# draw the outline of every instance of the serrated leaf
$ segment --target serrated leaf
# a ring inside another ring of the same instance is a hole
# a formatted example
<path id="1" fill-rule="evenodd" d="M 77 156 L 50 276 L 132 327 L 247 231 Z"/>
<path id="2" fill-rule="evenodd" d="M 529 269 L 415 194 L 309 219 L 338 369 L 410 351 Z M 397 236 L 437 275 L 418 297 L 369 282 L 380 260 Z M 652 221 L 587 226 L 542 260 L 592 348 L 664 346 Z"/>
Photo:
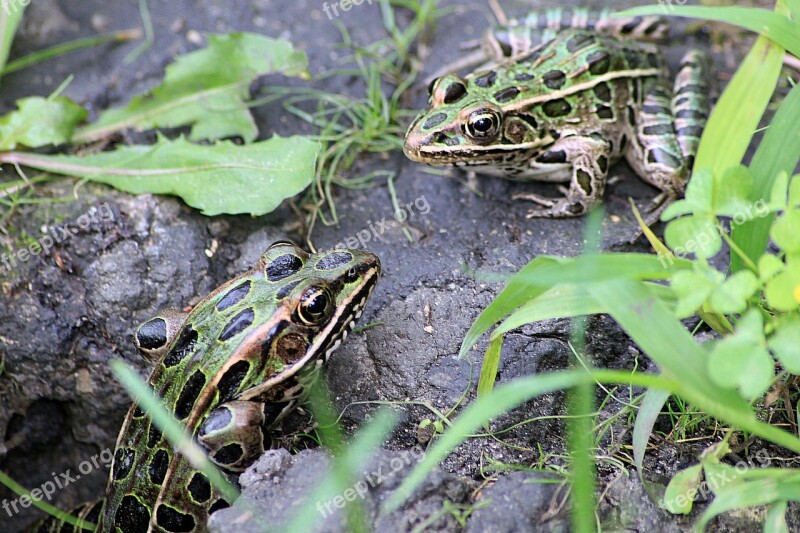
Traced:
<path id="1" fill-rule="evenodd" d="M 697 257 L 706 258 L 712 257 L 720 251 L 722 242 L 721 238 L 712 218 L 704 216 L 696 216 L 692 215 L 677 219 L 670 222 L 665 229 L 664 236 L 666 242 L 674 252 L 676 256 L 683 257 L 693 252 Z"/>
<path id="2" fill-rule="evenodd" d="M 774 222 L 770 231 L 770 235 L 774 242 L 783 250 L 787 252 L 796 252 L 800 251 L 800 213 L 800 209 L 795 208 L 787 211 Z"/>
<path id="3" fill-rule="evenodd" d="M 774 353 L 776 357 L 787 371 L 796 375 L 800 375 L 800 319 L 796 318 L 782 322 L 778 330 L 768 341 L 768 346 Z"/>
<path id="4" fill-rule="evenodd" d="M 316 159 L 320 149 L 320 143 L 298 136 L 284 138 L 276 136 L 268 140 L 245 145 L 224 141 L 211 145 L 196 145 L 183 138 L 171 140 L 161 137 L 155 145 L 137 145 L 125 146 L 111 152 L 104 152 L 86 156 L 52 155 L 10 153 L 0 157 L 0 161 L 18 163 L 49 172 L 76 176 L 108 184 L 118 189 L 135 194 L 147 193 L 177 195 L 189 205 L 199 209 L 206 215 L 229 214 L 241 214 L 262 215 L 275 209 L 283 200 L 300 192 L 312 181 L 315 171 Z"/>
<path id="5" fill-rule="evenodd" d="M 50 145 L 58 145 L 69 141 L 76 126 L 87 118 L 88 112 L 81 106 L 65 97 L 57 97 L 50 99 L 39 97 L 28 97 L 17 101 L 18 110 L 11 112 L 0 118 L 0 150 L 11 150 L 20 145 L 30 148 L 35 148 Z"/>
<path id="6" fill-rule="evenodd" d="M 741 313 L 747 308 L 747 301 L 759 287 L 758 279 L 751 271 L 740 271 L 730 277 L 720 286 L 715 289 L 711 295 L 709 303 L 714 310 L 720 313 L 726 314 Z"/>
<path id="7" fill-rule="evenodd" d="M 79 130 L 73 140 L 85 142 L 98 139 L 123 129 L 169 128 L 191 124 L 190 139 L 216 139 L 240 135 L 247 143 L 256 138 L 258 131 L 246 102 L 251 82 L 258 77 L 270 73 L 281 73 L 288 76 L 306 76 L 307 58 L 304 52 L 295 50 L 288 41 L 251 33 L 233 33 L 224 35 L 208 35 L 208 47 L 181 56 L 167 68 L 163 82 L 147 93 L 134 97 L 128 105 L 103 112 L 97 121 Z"/>
<path id="8" fill-rule="evenodd" d="M 668 485 L 664 497 L 664 506 L 666 510 L 673 514 L 687 514 L 691 512 L 692 506 L 702 479 L 702 465 L 698 464 L 679 471 L 673 476 Z"/>

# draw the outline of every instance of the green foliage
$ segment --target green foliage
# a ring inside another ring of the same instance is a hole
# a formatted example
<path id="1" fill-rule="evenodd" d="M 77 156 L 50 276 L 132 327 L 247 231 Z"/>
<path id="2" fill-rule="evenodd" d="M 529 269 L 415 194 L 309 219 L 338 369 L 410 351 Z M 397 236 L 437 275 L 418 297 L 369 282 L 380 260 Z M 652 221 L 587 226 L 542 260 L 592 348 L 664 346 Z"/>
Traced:
<path id="1" fill-rule="evenodd" d="M 0 71 L 5 67 L 13 39 L 24 12 L 27 5 L 20 2 L 16 2 L 12 10 L 10 5 L 8 9 L 0 9 L 0 39 Z"/>
<path id="2" fill-rule="evenodd" d="M 665 381 L 648 390 L 633 429 L 634 461 L 641 473 L 645 448 L 661 408 L 671 394 L 693 410 L 700 409 L 730 427 L 721 445 L 706 453 L 699 463 L 677 474 L 667 489 L 665 508 L 676 513 L 690 513 L 695 492 L 704 479 L 729 477 L 733 468 L 720 461 L 728 453 L 727 440 L 739 430 L 795 451 L 800 448 L 800 438 L 760 420 L 759 400 L 774 383 L 800 370 L 800 177 L 789 178 L 800 157 L 800 89 L 794 88 L 778 110 L 749 167 L 741 162 L 776 87 L 785 48 L 800 50 L 800 24 L 786 16 L 789 2 L 779 2 L 775 13 L 743 8 L 669 6 L 676 15 L 701 16 L 740 24 L 763 33 L 723 93 L 705 128 L 692 177 L 684 197 L 664 211 L 666 246 L 645 230 L 659 256 L 601 253 L 570 259 L 539 256 L 521 269 L 476 320 L 461 345 L 462 357 L 484 334 L 494 327 L 482 374 L 482 395 L 440 438 L 428 458 L 438 460 L 464 438 L 470 424 L 489 421 L 496 406 L 488 407 L 490 398 L 510 409 L 506 395 L 519 386 L 515 381 L 488 393 L 486 385 L 498 366 L 499 343 L 507 332 L 531 321 L 608 312 L 657 365 Z M 770 504 L 768 522 L 779 530 L 787 500 L 800 500 L 797 484 L 800 475 L 794 470 L 753 468 L 749 465 L 746 475 L 736 474 L 734 482 L 712 486 L 716 498 L 698 523 L 701 528 L 719 512 L 743 506 Z M 718 335 L 699 343 L 680 320 L 696 315 L 707 321 Z M 532 377 L 526 399 L 548 389 L 532 383 L 555 383 L 569 375 L 561 373 Z M 716 269 L 708 261 L 719 254 L 726 243 L 731 251 L 730 268 Z M 630 10 L 624 14 L 663 14 L 662 6 Z M 412 477 L 397 492 L 405 495 L 421 478 Z M 618 382 L 639 385 L 641 374 L 633 373 Z M 777 249 L 766 252 L 769 236 Z M 598 382 L 603 371 L 589 371 Z M 571 386 L 576 387 L 581 382 L 575 372 Z"/>
<path id="3" fill-rule="evenodd" d="M 18 110 L 10 113 L 0 118 L 0 150 L 11 150 L 20 145 L 30 148 L 36 148 L 49 145 L 57 145 L 65 143 L 70 140 L 75 127 L 86 119 L 88 115 L 87 111 L 81 106 L 64 97 L 47 98 L 37 97 L 28 97 L 17 101 Z"/>
<path id="4" fill-rule="evenodd" d="M 228 141 L 220 141 L 212 145 L 200 146 L 181 138 L 171 141 L 161 136 L 155 145 L 140 145 L 124 146 L 110 152 L 103 152 L 86 156 L 22 154 L 0 154 L 0 161 L 15 162 L 50 172 L 79 176 L 89 180 L 105 183 L 134 194 L 149 193 L 178 195 L 188 204 L 201 210 L 206 215 L 247 213 L 258 216 L 271 211 L 283 200 L 303 190 L 312 179 L 317 155 L 320 148 L 318 143 L 302 137 L 283 138 L 276 136 L 268 140 L 241 146 Z"/>
<path id="5" fill-rule="evenodd" d="M 247 142 L 254 141 L 258 131 L 246 102 L 249 95 L 249 86 L 256 77 L 271 73 L 307 77 L 307 59 L 305 53 L 294 49 L 288 41 L 250 33 L 234 33 L 223 35 L 208 35 L 208 47 L 178 57 L 167 69 L 162 83 L 145 94 L 134 97 L 128 105 L 102 112 L 97 121 L 77 131 L 73 140 L 80 142 L 92 141 L 129 127 L 137 130 L 191 125 L 190 139 L 195 140 L 240 136 Z"/>

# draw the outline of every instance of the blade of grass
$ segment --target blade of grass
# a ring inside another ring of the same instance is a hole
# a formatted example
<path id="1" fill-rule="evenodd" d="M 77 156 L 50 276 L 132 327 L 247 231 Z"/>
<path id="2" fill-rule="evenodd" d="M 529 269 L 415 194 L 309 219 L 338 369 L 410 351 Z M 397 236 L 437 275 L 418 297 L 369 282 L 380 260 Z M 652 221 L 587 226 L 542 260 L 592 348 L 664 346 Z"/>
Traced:
<path id="1" fill-rule="evenodd" d="M 702 135 L 694 166 L 694 172 L 703 168 L 710 168 L 715 175 L 721 175 L 729 168 L 739 164 L 742 160 L 773 93 L 779 77 L 784 53 L 783 49 L 773 44 L 766 38 L 760 37 L 739 67 L 714 108 Z"/>
<path id="2" fill-rule="evenodd" d="M 6 3 L 0 11 L 0 40 L 0 69 L 4 68 L 6 64 L 13 39 L 24 12 L 27 5 L 20 2 L 15 2 L 12 7 Z"/>
<path id="3" fill-rule="evenodd" d="M 635 420 L 633 431 L 632 439 L 634 459 L 634 464 L 640 479 L 642 479 L 643 471 L 643 460 L 652 430 L 663 406 L 671 394 L 666 391 L 654 389 L 650 389 L 646 391 Z"/>
<path id="4" fill-rule="evenodd" d="M 388 512 L 399 507 L 422 482 L 430 471 L 451 452 L 471 435 L 477 428 L 497 416 L 532 398 L 551 392 L 570 388 L 581 382 L 593 382 L 597 378 L 605 382 L 630 383 L 637 386 L 648 387 L 656 387 L 670 390 L 675 389 L 680 385 L 664 377 L 648 374 L 634 374 L 618 371 L 600 371 L 590 374 L 583 370 L 556 372 L 516 379 L 510 382 L 497 387 L 489 394 L 477 400 L 468 406 L 428 451 L 423 459 L 402 482 L 385 503 L 384 510 Z"/>
<path id="5" fill-rule="evenodd" d="M 2 71 L 2 76 L 17 71 L 43 61 L 77 50 L 111 42 L 123 42 L 137 39 L 141 37 L 141 30 L 136 28 L 132 29 L 122 30 L 106 35 L 99 35 L 82 38 L 59 44 L 43 50 L 37 51 L 15 60 L 8 63 Z"/>
<path id="6" fill-rule="evenodd" d="M 732 6 L 716 6 L 712 7 L 677 5 L 670 4 L 667 11 L 670 15 L 718 21 L 733 24 L 763 35 L 791 52 L 796 56 L 800 56 L 800 25 L 782 14 L 759 8 Z M 661 6 L 643 6 L 622 11 L 614 14 L 619 17 L 631 17 L 645 15 L 663 15 L 665 9 Z"/>
<path id="7" fill-rule="evenodd" d="M 494 335 L 485 353 L 482 364 L 477 390 L 478 397 L 481 397 L 491 392 L 495 382 L 500 359 L 503 340 L 503 335 L 495 336 Z M 488 431 L 488 427 L 484 428 Z"/>
<path id="8" fill-rule="evenodd" d="M 763 138 L 753 158 L 750 168 L 754 181 L 752 197 L 754 201 L 769 198 L 771 188 L 777 175 L 782 171 L 792 174 L 800 159 L 800 86 L 795 86 L 781 104 Z M 771 215 L 763 218 L 758 217 L 736 226 L 732 229 L 731 238 L 752 261 L 756 261 L 766 250 L 769 239 L 769 230 L 775 215 Z M 732 253 L 731 264 L 734 273 L 745 267 L 743 260 Z"/>
<path id="9" fill-rule="evenodd" d="M 669 264 L 650 254 L 619 254 L 609 255 L 593 255 L 583 256 L 576 259 L 563 259 L 545 256 L 538 256 L 516 274 L 510 277 L 507 285 L 495 299 L 479 316 L 466 335 L 459 352 L 459 358 L 463 356 L 484 333 L 518 307 L 539 296 L 557 284 L 578 284 L 625 278 L 655 280 L 669 279 L 674 273 L 691 267 L 691 261 L 680 258 Z"/>
<path id="10" fill-rule="evenodd" d="M 86 522 L 75 517 L 42 500 L 41 498 L 34 498 L 27 489 L 20 485 L 2 471 L 0 471 L 0 483 L 6 486 L 20 496 L 25 496 L 29 498 L 33 506 L 60 520 L 68 523 L 75 527 L 81 528 L 80 530 L 94 531 L 95 527 L 88 527 Z"/>
<path id="11" fill-rule="evenodd" d="M 710 521 L 723 512 L 749 507 L 768 504 L 778 501 L 797 501 L 800 497 L 800 480 L 764 479 L 745 483 L 726 485 L 724 490 L 716 491 L 714 500 L 708 507 L 695 525 L 694 530 L 698 532 L 704 531 Z"/>
<path id="12" fill-rule="evenodd" d="M 153 422 L 163 433 L 177 452 L 183 455 L 191 464 L 205 475 L 213 487 L 225 498 L 230 502 L 236 500 L 239 495 L 238 491 L 224 476 L 207 457 L 205 453 L 184 430 L 173 414 L 168 411 L 152 391 L 148 385 L 131 367 L 121 360 L 116 359 L 111 361 L 110 365 L 115 376 L 129 393 L 137 404 L 146 412 Z"/>
<path id="13" fill-rule="evenodd" d="M 341 493 L 351 486 L 353 477 L 365 467 L 375 451 L 388 436 L 397 423 L 397 415 L 389 409 L 383 409 L 378 411 L 368 425 L 362 427 L 340 456 L 335 457 L 331 470 L 333 474 L 325 476 L 310 495 L 308 501 L 301 511 L 296 514 L 284 530 L 293 533 L 300 533 L 311 531 L 323 516 L 317 511 L 319 504 L 327 502 Z"/>

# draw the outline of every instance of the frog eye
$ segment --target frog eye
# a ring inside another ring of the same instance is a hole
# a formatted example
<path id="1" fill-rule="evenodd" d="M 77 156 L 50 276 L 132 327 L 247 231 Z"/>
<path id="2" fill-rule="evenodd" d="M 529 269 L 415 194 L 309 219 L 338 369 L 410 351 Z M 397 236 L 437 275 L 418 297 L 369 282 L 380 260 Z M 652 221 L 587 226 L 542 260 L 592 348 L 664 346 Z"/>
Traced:
<path id="1" fill-rule="evenodd" d="M 466 131 L 469 136 L 476 140 L 489 140 L 495 137 L 499 130 L 500 121 L 500 117 L 494 110 L 488 109 L 478 109 L 470 114 L 466 127 Z"/>
<path id="2" fill-rule="evenodd" d="M 297 310 L 298 318 L 307 325 L 313 325 L 318 324 L 326 317 L 331 299 L 325 290 L 321 288 L 312 288 L 305 293 L 302 298 Z"/>

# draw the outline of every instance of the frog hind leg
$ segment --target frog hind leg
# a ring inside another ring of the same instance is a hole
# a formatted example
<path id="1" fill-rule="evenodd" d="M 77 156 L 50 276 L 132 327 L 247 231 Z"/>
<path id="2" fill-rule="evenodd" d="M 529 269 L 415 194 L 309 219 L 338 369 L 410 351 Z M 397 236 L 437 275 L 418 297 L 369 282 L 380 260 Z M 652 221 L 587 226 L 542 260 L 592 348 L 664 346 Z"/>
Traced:
<path id="1" fill-rule="evenodd" d="M 682 196 L 699 143 L 699 138 L 708 116 L 708 102 L 709 84 L 706 77 L 705 59 L 702 52 L 692 50 L 683 57 L 673 92 L 659 82 L 647 89 L 638 113 L 632 105 L 629 111 L 633 131 L 631 147 L 626 153 L 626 159 L 640 178 L 662 191 L 647 210 L 652 214 L 647 223 L 654 222 L 662 210 L 673 201 Z"/>
<path id="2" fill-rule="evenodd" d="M 564 198 L 547 198 L 531 193 L 527 193 L 514 195 L 514 199 L 527 200 L 541 204 L 543 208 L 531 210 L 526 218 L 563 218 L 583 215 L 602 199 L 611 157 L 611 145 L 599 135 L 577 135 L 562 138 L 553 145 L 548 152 L 549 158 L 562 157 L 563 161 L 572 165 L 571 176 L 568 189 L 564 190 Z"/>

